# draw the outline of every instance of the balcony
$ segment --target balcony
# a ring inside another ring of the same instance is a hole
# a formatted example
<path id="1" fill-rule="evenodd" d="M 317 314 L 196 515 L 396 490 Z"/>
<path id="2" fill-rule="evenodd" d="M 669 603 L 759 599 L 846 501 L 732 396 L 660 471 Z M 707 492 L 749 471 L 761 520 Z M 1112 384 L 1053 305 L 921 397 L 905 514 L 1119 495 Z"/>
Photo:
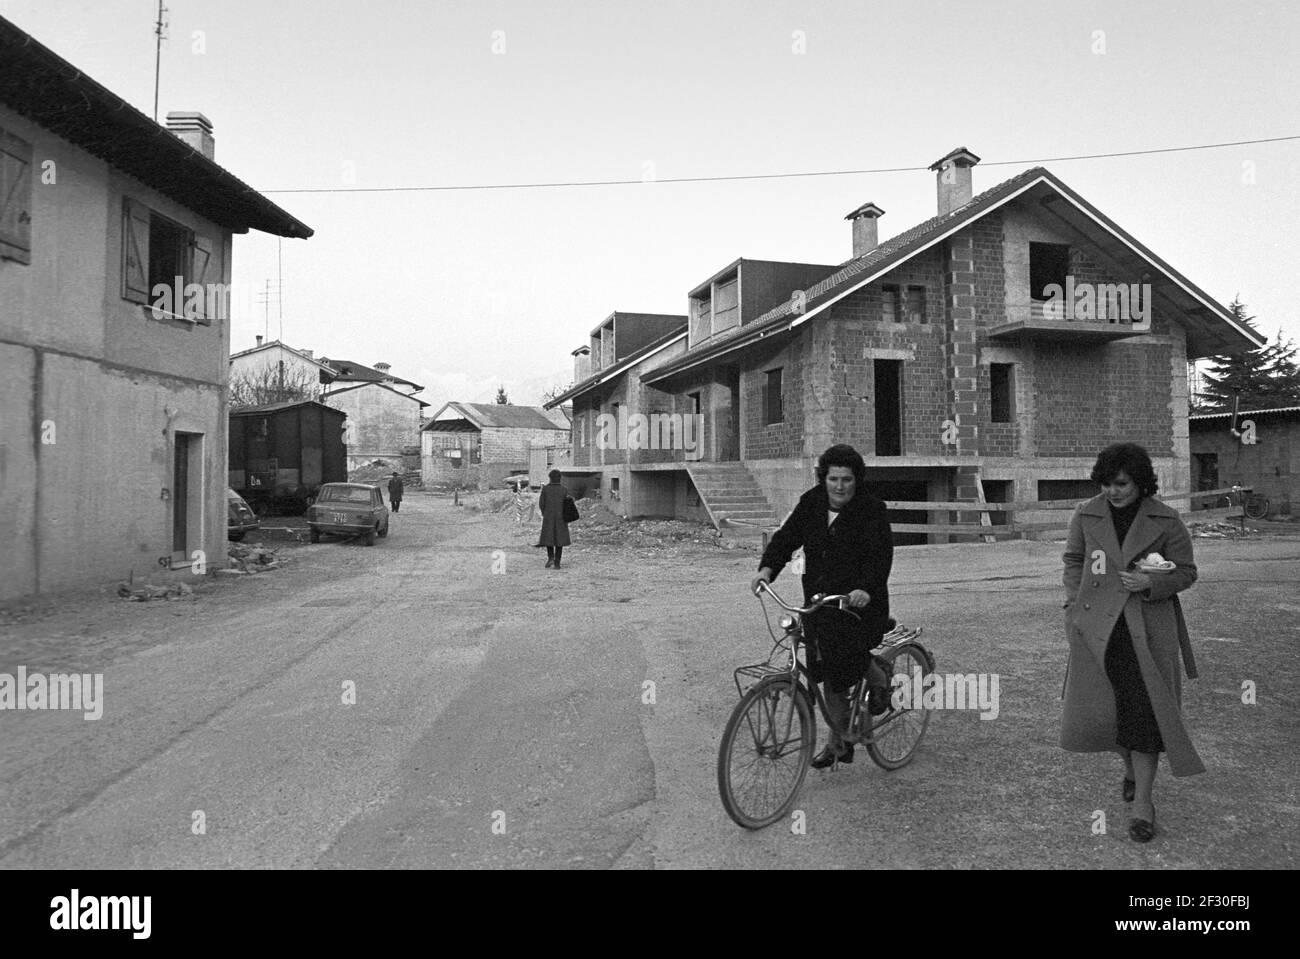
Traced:
<path id="1" fill-rule="evenodd" d="M 1063 310 L 1061 305 L 1035 301 L 1028 304 L 1008 305 L 1005 321 L 991 325 L 988 334 L 990 339 L 1019 340 L 1023 334 L 1035 339 L 1062 342 L 1105 342 L 1143 335 L 1152 332 L 1148 311 L 1147 318 L 1127 319 L 1132 314 L 1125 296 L 1122 309 L 1116 308 L 1115 300 L 1107 300 L 1111 305 L 1104 308 L 1079 310 L 1077 315 L 1061 316 L 1067 312 L 1075 314 L 1075 310 Z M 1105 318 L 1096 318 L 1099 313 Z"/>

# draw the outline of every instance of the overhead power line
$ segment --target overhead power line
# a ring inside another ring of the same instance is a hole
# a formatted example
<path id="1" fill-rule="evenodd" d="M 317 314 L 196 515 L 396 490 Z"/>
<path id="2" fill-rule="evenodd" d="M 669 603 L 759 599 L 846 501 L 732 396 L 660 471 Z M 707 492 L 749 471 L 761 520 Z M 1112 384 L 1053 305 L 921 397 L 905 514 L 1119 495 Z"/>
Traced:
<path id="1" fill-rule="evenodd" d="M 658 178 L 648 179 L 596 180 L 521 183 L 375 187 L 310 188 L 260 190 L 263 194 L 436 192 L 634 185 L 648 183 L 698 183 L 755 180 L 767 180 L 926 171 L 931 164 L 869 169 L 763 174 Z M 1184 152 L 1300 140 L 1300 134 L 1258 139 L 1130 151 L 983 162 L 983 166 L 1027 165 Z"/>

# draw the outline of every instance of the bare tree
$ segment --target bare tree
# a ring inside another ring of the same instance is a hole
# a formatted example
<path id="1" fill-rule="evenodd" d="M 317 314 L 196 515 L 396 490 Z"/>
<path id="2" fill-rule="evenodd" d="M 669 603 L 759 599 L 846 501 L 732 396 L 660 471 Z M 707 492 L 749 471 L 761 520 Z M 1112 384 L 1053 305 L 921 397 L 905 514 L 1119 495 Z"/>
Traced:
<path id="1" fill-rule="evenodd" d="M 569 390 L 574 384 L 571 382 L 565 385 L 558 385 L 543 391 L 542 396 L 543 405 L 548 403 Z"/>
<path id="2" fill-rule="evenodd" d="M 228 386 L 230 406 L 232 410 L 281 402 L 320 401 L 321 387 L 318 376 L 312 371 L 299 367 L 286 369 L 282 363 L 277 366 L 262 366 L 251 371 L 232 375 Z"/>

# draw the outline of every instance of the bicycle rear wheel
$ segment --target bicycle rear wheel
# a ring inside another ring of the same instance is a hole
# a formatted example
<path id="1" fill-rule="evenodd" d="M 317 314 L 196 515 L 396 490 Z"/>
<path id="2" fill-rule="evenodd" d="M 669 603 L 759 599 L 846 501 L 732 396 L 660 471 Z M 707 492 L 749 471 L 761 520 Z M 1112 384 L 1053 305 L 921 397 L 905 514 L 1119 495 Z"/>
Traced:
<path id="1" fill-rule="evenodd" d="M 728 815 L 739 825 L 748 829 L 762 828 L 785 816 L 793 805 L 807 772 L 815 745 L 816 727 L 807 693 L 801 686 L 786 677 L 762 681 L 745 692 L 726 725 L 720 746 L 717 767 L 719 794 Z"/>
<path id="2" fill-rule="evenodd" d="M 868 753 L 876 764 L 887 770 L 900 768 L 910 762 L 924 736 L 930 720 L 931 710 L 923 708 L 922 703 L 909 695 L 906 708 L 899 708 L 901 696 L 895 695 L 891 709 L 874 720 L 871 729 L 872 740 L 867 744 Z M 923 677 L 933 671 L 933 663 L 928 653 L 919 644 L 907 642 L 879 656 L 892 663 L 894 676 L 905 678 L 910 690 L 917 687 L 916 675 Z"/>
<path id="3" fill-rule="evenodd" d="M 1264 519 L 1268 515 L 1270 503 L 1268 499 L 1261 495 L 1250 495 L 1245 498 L 1243 505 L 1243 510 L 1246 517 L 1256 520 Z"/>

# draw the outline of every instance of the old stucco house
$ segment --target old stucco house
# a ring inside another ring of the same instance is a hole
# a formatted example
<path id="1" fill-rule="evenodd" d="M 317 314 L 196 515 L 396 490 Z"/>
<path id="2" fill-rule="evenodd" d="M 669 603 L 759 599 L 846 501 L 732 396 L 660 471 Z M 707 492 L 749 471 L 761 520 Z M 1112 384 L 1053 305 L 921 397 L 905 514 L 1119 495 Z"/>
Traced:
<path id="1" fill-rule="evenodd" d="M 169 114 L 167 127 L 159 125 L 6 20 L 0 18 L 0 370 L 0 559 L 0 599 L 174 570 L 181 576 L 226 560 L 227 385 L 232 234 L 256 230 L 283 237 L 309 238 L 313 231 L 214 162 L 212 126 L 200 113 Z"/>

